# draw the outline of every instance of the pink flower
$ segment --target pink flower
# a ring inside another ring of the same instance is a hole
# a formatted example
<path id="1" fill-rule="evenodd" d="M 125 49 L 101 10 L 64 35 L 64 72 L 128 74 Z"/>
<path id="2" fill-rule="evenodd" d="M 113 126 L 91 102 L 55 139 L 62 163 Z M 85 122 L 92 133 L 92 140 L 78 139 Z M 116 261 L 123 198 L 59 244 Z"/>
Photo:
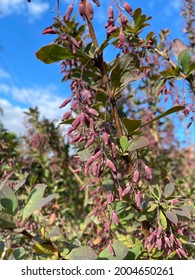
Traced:
<path id="1" fill-rule="evenodd" d="M 93 8 L 90 2 L 86 2 L 86 6 L 91 20 L 92 18 L 93 20 L 94 14 Z"/>
<path id="2" fill-rule="evenodd" d="M 114 19 L 114 11 L 112 6 L 109 6 L 108 11 L 108 18 L 110 19 Z"/>
<path id="3" fill-rule="evenodd" d="M 112 218 L 113 221 L 115 225 L 118 225 L 119 223 L 118 217 L 115 211 L 113 211 Z"/>
<path id="4" fill-rule="evenodd" d="M 95 140 L 95 136 L 93 134 L 91 137 L 87 142 L 85 146 L 85 148 L 87 148 L 93 144 Z"/>
<path id="5" fill-rule="evenodd" d="M 152 175 L 151 170 L 146 164 L 145 166 L 145 170 L 147 174 L 147 177 L 150 181 L 152 179 Z"/>
<path id="6" fill-rule="evenodd" d="M 139 178 L 139 171 L 136 169 L 134 172 L 133 176 L 133 180 L 136 184 L 138 182 Z"/>
<path id="7" fill-rule="evenodd" d="M 67 119 L 71 116 L 71 111 L 67 112 L 63 115 L 62 120 L 63 121 Z"/>
<path id="8" fill-rule="evenodd" d="M 67 99 L 59 106 L 60 109 L 66 106 L 72 99 L 71 97 Z"/>
<path id="9" fill-rule="evenodd" d="M 73 6 L 74 5 L 70 4 L 67 9 L 66 11 L 65 18 L 64 16 L 65 21 L 69 21 L 71 14 L 73 10 Z"/>
<path id="10" fill-rule="evenodd" d="M 130 192 L 131 188 L 130 186 L 127 186 L 122 193 L 122 196 L 124 196 L 128 194 Z"/>
<path id="11" fill-rule="evenodd" d="M 99 0 L 93 0 L 93 1 L 99 8 L 100 5 Z"/>
<path id="12" fill-rule="evenodd" d="M 114 143 L 113 142 L 110 144 L 111 147 L 112 156 L 115 160 L 116 158 L 116 148 Z"/>
<path id="13" fill-rule="evenodd" d="M 48 26 L 50 27 L 45 28 L 42 33 L 43 35 L 48 34 L 56 34 L 56 31 L 51 27 L 53 26 Z"/>
<path id="14" fill-rule="evenodd" d="M 132 10 L 132 7 L 126 2 L 125 1 L 123 5 L 125 9 L 132 17 L 134 14 Z"/>
<path id="15" fill-rule="evenodd" d="M 117 172 L 116 168 L 114 164 L 111 160 L 107 159 L 107 161 L 106 161 L 108 166 L 113 173 L 116 174 Z"/>
<path id="16" fill-rule="evenodd" d="M 162 227 L 163 226 L 159 225 L 157 231 L 157 235 L 156 233 L 157 237 L 158 238 L 159 238 L 162 232 Z"/>
<path id="17" fill-rule="evenodd" d="M 113 255 L 114 257 L 115 253 L 112 246 L 109 244 L 107 247 L 109 251 L 111 254 L 112 255 Z"/>
<path id="18" fill-rule="evenodd" d="M 109 141 L 108 133 L 106 132 L 104 132 L 103 135 L 103 140 L 105 145 L 107 145 Z"/>

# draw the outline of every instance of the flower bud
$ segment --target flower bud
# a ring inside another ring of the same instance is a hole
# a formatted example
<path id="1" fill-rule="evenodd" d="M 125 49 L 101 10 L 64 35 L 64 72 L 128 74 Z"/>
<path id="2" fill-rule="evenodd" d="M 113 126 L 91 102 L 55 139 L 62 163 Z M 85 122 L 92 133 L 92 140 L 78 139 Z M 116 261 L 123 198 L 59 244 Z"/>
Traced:
<path id="1" fill-rule="evenodd" d="M 69 103 L 71 103 L 69 102 L 73 99 L 71 97 L 67 99 L 59 106 L 60 109 L 64 107 Z"/>
<path id="2" fill-rule="evenodd" d="M 113 142 L 110 144 L 111 147 L 112 156 L 115 160 L 116 158 L 116 148 Z"/>
<path id="3" fill-rule="evenodd" d="M 43 35 L 48 34 L 56 34 L 56 31 L 51 27 L 53 26 L 48 26 L 50 27 L 45 28 L 42 33 Z"/>
<path id="4" fill-rule="evenodd" d="M 91 99 L 90 101 L 91 97 L 91 92 L 89 90 L 85 90 L 82 92 L 82 96 L 83 95 L 85 99 L 89 106 L 90 104 L 91 106 Z"/>
<path id="5" fill-rule="evenodd" d="M 63 121 L 67 119 L 71 116 L 71 111 L 67 112 L 63 115 L 62 120 Z"/>
<path id="6" fill-rule="evenodd" d="M 79 125 L 80 123 L 80 116 L 76 117 L 77 118 L 73 121 L 72 125 L 75 130 Z"/>
<path id="7" fill-rule="evenodd" d="M 142 196 L 140 191 L 138 191 L 138 192 L 135 196 L 135 198 L 136 204 L 138 208 L 140 207 L 141 203 Z"/>
<path id="8" fill-rule="evenodd" d="M 157 247 L 160 252 L 162 248 L 162 240 L 163 239 L 159 238 L 157 240 Z"/>
<path id="9" fill-rule="evenodd" d="M 122 30 L 120 30 L 119 37 L 120 43 L 124 45 L 126 40 L 126 38 Z"/>
<path id="10" fill-rule="evenodd" d="M 134 172 L 133 176 L 133 180 L 136 184 L 138 182 L 139 178 L 139 171 L 136 169 Z"/>
<path id="11" fill-rule="evenodd" d="M 114 13 L 113 6 L 109 6 L 108 11 L 108 17 L 109 19 L 113 19 L 114 17 Z"/>
<path id="12" fill-rule="evenodd" d="M 99 0 L 93 0 L 93 1 L 99 8 L 100 5 Z"/>
<path id="13" fill-rule="evenodd" d="M 132 7 L 126 2 L 125 1 L 123 5 L 124 7 L 128 14 L 129 13 L 132 17 L 134 14 L 132 10 Z"/>
<path id="14" fill-rule="evenodd" d="M 159 225 L 157 231 L 157 238 L 159 238 L 162 232 L 162 227 L 163 226 Z"/>
<path id="15" fill-rule="evenodd" d="M 107 247 L 109 251 L 111 254 L 112 255 L 114 256 L 115 255 L 113 247 L 109 244 Z"/>
<path id="16" fill-rule="evenodd" d="M 115 175 L 117 172 L 116 168 L 112 161 L 108 159 L 107 158 L 107 162 L 106 160 L 108 166 Z"/>
<path id="17" fill-rule="evenodd" d="M 145 168 L 145 172 L 147 173 L 147 177 L 150 181 L 152 178 L 152 173 L 150 168 L 146 165 L 144 166 Z"/>
<path id="18" fill-rule="evenodd" d="M 85 146 L 85 148 L 87 148 L 93 144 L 95 140 L 95 136 L 93 134 L 91 137 L 87 142 Z"/>
<path id="19" fill-rule="evenodd" d="M 72 140 L 70 143 L 72 144 L 76 142 L 80 139 L 81 135 L 79 134 L 77 134 Z"/>
<path id="20" fill-rule="evenodd" d="M 107 36 L 109 36 L 113 33 L 117 31 L 118 27 L 114 26 L 110 27 L 109 27 L 107 31 Z"/>
<path id="21" fill-rule="evenodd" d="M 99 116 L 99 114 L 95 109 L 91 108 L 89 108 L 88 111 L 89 113 L 95 116 Z"/>
<path id="22" fill-rule="evenodd" d="M 73 10 L 73 6 L 74 5 L 70 4 L 67 9 L 66 12 L 64 19 L 65 21 L 69 21 L 71 14 Z"/>
<path id="23" fill-rule="evenodd" d="M 109 139 L 108 134 L 109 133 L 105 132 L 103 134 L 103 140 L 105 145 L 108 145 Z"/>
<path id="24" fill-rule="evenodd" d="M 93 19 L 94 15 L 93 7 L 92 6 L 90 2 L 86 2 L 86 6 L 89 14 L 90 19 Z"/>
<path id="25" fill-rule="evenodd" d="M 115 225 L 118 225 L 119 223 L 118 217 L 115 211 L 113 211 L 112 218 L 113 221 Z"/>
<path id="26" fill-rule="evenodd" d="M 124 196 L 128 194 L 130 192 L 131 188 L 130 186 L 127 186 L 122 193 L 122 196 Z"/>
<path id="27" fill-rule="evenodd" d="M 79 5 L 79 13 L 83 20 L 85 21 L 86 20 L 86 16 L 85 16 L 83 3 L 80 2 Z"/>

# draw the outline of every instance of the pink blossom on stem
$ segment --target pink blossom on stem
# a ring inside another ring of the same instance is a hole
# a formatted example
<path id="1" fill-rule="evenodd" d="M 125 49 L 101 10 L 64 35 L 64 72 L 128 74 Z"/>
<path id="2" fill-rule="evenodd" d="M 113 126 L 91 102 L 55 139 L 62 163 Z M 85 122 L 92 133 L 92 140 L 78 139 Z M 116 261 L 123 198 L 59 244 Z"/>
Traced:
<path id="1" fill-rule="evenodd" d="M 160 252 L 162 248 L 162 240 L 163 239 L 159 238 L 157 240 L 157 247 Z"/>
<path id="2" fill-rule="evenodd" d="M 152 178 L 152 173 L 150 168 L 146 165 L 145 166 L 145 172 L 147 173 L 147 177 L 150 181 Z"/>
<path id="3" fill-rule="evenodd" d="M 114 256 L 115 254 L 113 247 L 109 244 L 107 247 L 109 251 L 111 254 L 112 255 Z"/>
<path id="4" fill-rule="evenodd" d="M 134 172 L 133 176 L 133 180 L 136 184 L 138 182 L 139 178 L 139 172 L 137 168 Z"/>
<path id="5" fill-rule="evenodd" d="M 73 121 L 72 125 L 75 130 L 79 125 L 80 123 L 80 116 L 76 117 L 77 118 Z"/>
<path id="6" fill-rule="evenodd" d="M 56 34 L 56 31 L 51 27 L 53 26 L 48 26 L 50 27 L 45 28 L 42 33 L 43 35 L 48 34 Z"/>
<path id="7" fill-rule="evenodd" d="M 159 238 L 162 232 L 162 227 L 163 226 L 159 225 L 157 231 L 157 235 L 156 233 L 157 237 L 158 238 Z"/>
<path id="8" fill-rule="evenodd" d="M 70 4 L 67 9 L 66 11 L 65 18 L 64 16 L 65 21 L 69 21 L 71 14 L 73 10 L 73 6 L 74 5 Z"/>
<path id="9" fill-rule="evenodd" d="M 86 6 L 89 14 L 90 19 L 93 19 L 94 15 L 93 7 L 92 6 L 90 2 L 86 2 Z"/>
<path id="10" fill-rule="evenodd" d="M 108 17 L 109 19 L 113 19 L 114 17 L 114 12 L 112 4 L 110 7 L 109 5 L 108 12 Z"/>
<path id="11" fill-rule="evenodd" d="M 59 106 L 60 109 L 64 107 L 70 102 L 71 102 L 72 98 L 71 97 L 67 99 Z"/>
<path id="12" fill-rule="evenodd" d="M 85 146 L 85 148 L 87 148 L 93 144 L 95 140 L 95 136 L 93 134 L 91 137 L 87 142 Z"/>
<path id="13" fill-rule="evenodd" d="M 99 0 L 93 0 L 93 1 L 99 8 L 100 5 Z"/>
<path id="14" fill-rule="evenodd" d="M 135 196 L 135 199 L 137 207 L 139 208 L 141 206 L 141 202 L 142 196 L 140 191 L 139 190 Z"/>
<path id="15" fill-rule="evenodd" d="M 118 189 L 120 201 L 122 201 L 122 195 L 123 191 L 121 187 L 120 185 Z"/>
<path id="16" fill-rule="evenodd" d="M 110 144 L 111 147 L 112 156 L 115 160 L 116 158 L 116 148 L 114 143 L 113 142 Z"/>
<path id="17" fill-rule="evenodd" d="M 105 145 L 108 145 L 109 141 L 108 133 L 106 132 L 104 132 L 103 135 L 103 140 Z"/>
<path id="18" fill-rule="evenodd" d="M 128 194 L 130 192 L 131 188 L 130 186 L 127 186 L 122 193 L 122 196 L 124 196 Z"/>
<path id="19" fill-rule="evenodd" d="M 71 116 L 71 111 L 67 112 L 63 115 L 62 120 L 63 121 L 67 119 Z"/>
<path id="20" fill-rule="evenodd" d="M 113 173 L 116 174 L 117 172 L 116 168 L 114 164 L 111 160 L 107 159 L 107 161 L 106 161 L 108 166 Z"/>
<path id="21" fill-rule="evenodd" d="M 128 14 L 129 13 L 132 17 L 134 14 L 132 8 L 127 2 L 124 2 L 123 7 L 124 5 L 124 7 Z"/>
<path id="22" fill-rule="evenodd" d="M 115 225 L 118 225 L 119 224 L 119 220 L 117 215 L 115 211 L 113 211 L 112 218 L 113 221 Z"/>
<path id="23" fill-rule="evenodd" d="M 86 16 L 85 16 L 83 3 L 80 2 L 79 5 L 79 13 L 83 20 L 86 20 Z"/>
<path id="24" fill-rule="evenodd" d="M 89 113 L 95 116 L 99 116 L 99 114 L 95 109 L 91 108 L 89 108 L 88 111 Z"/>

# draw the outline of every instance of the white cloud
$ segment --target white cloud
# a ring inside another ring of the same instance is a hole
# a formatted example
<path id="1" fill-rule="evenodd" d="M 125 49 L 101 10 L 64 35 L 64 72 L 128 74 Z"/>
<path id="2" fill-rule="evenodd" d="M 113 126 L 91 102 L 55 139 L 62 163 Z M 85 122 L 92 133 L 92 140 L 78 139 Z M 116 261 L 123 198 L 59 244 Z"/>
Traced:
<path id="1" fill-rule="evenodd" d="M 63 101 L 66 97 L 64 99 L 60 97 L 56 94 L 57 90 L 54 86 L 50 86 L 46 88 L 37 87 L 31 88 L 20 88 L 15 86 L 11 86 L 4 84 L 0 84 L 0 88 L 1 98 L 3 94 L 5 96 L 0 99 L 0 107 L 3 111 L 3 116 L 2 120 L 4 125 L 7 129 L 11 130 L 19 134 L 24 131 L 23 123 L 24 121 L 24 116 L 23 111 L 28 109 L 30 107 L 38 107 L 40 112 L 41 117 L 45 117 L 52 120 L 59 122 L 65 110 L 60 110 L 59 106 Z M 5 100 L 9 97 L 9 101 Z"/>
<path id="2" fill-rule="evenodd" d="M 27 0 L 0 0 L 0 17 L 3 17 L 8 16 L 14 13 L 15 14 L 23 15 L 27 16 L 31 15 L 34 19 L 36 18 L 40 18 L 49 8 L 49 2 L 46 1 L 44 2 L 40 0 L 33 0 L 33 2 L 29 3 L 28 4 Z"/>
<path id="3" fill-rule="evenodd" d="M 0 99 L 0 107 L 3 111 L 3 116 L 0 116 L 0 120 L 1 120 L 4 126 L 4 127 L 13 132 L 17 133 L 18 135 L 22 135 L 24 132 L 25 131 L 23 123 L 24 117 L 23 111 L 20 107 L 12 105 L 11 103 L 4 99 Z"/>
<path id="4" fill-rule="evenodd" d="M 4 70 L 0 68 L 0 79 L 5 78 L 10 78 L 10 74 Z"/>

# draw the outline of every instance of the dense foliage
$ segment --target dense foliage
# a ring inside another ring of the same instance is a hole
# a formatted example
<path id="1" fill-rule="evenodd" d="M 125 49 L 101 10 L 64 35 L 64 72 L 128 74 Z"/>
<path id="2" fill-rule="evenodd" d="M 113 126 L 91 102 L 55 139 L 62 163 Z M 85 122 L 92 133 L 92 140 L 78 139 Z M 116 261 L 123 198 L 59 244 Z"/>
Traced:
<path id="1" fill-rule="evenodd" d="M 194 43 L 191 27 L 194 14 L 192 1 L 186 0 L 183 6 L 182 14 L 186 20 L 186 31 L 189 39 L 188 46 L 178 38 L 168 43 L 169 30 L 162 30 L 158 36 L 152 32 L 145 32 L 151 18 L 143 14 L 140 7 L 133 11 L 128 2 L 117 1 L 108 8 L 108 19 L 105 24 L 106 38 L 103 42 L 99 42 L 93 25 L 101 1 L 93 1 L 97 6 L 85 0 L 68 5 L 65 16 L 58 13 L 53 24 L 44 30 L 42 34 L 54 34 L 55 42 L 41 48 L 36 54 L 37 58 L 47 64 L 60 61 L 63 82 L 70 81 L 71 94 L 60 106 L 64 111 L 59 127 L 46 118 L 40 119 L 38 108 L 30 108 L 26 115 L 26 135 L 20 138 L 0 127 L 0 226 L 1 230 L 0 253 L 1 259 L 194 259 L 194 182 L 195 154 L 192 145 L 180 146 L 175 126 L 187 119 L 186 129 L 193 125 L 194 117 Z M 104 56 L 106 49 L 113 53 L 114 59 L 109 62 Z M 75 10 L 81 17 L 72 16 Z"/>

